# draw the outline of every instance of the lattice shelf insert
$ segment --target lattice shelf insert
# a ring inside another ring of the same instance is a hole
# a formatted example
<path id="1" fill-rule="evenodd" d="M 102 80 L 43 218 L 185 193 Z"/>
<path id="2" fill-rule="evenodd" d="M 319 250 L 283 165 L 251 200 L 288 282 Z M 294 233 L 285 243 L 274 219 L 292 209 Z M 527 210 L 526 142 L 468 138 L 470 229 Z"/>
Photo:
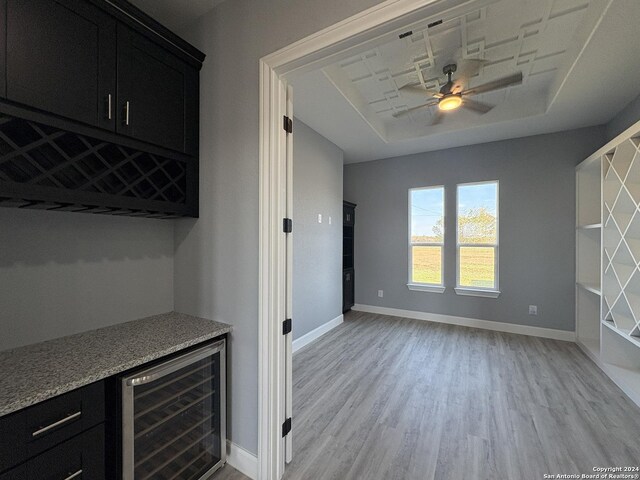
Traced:
<path id="1" fill-rule="evenodd" d="M 198 180 L 193 178 L 197 171 L 188 159 L 171 158 L 142 151 L 34 122 L 2 115 L 0 119 L 0 206 L 86 212 L 120 215 L 168 218 L 190 215 L 194 210 L 193 202 L 198 200 L 190 197 L 189 184 Z"/>
<path id="2" fill-rule="evenodd" d="M 609 328 L 614 328 L 622 335 L 630 339 L 640 337 L 640 154 L 637 138 L 623 141 L 602 157 L 603 167 L 603 242 L 602 263 L 603 273 L 602 280 L 603 284 L 602 319 Z"/>

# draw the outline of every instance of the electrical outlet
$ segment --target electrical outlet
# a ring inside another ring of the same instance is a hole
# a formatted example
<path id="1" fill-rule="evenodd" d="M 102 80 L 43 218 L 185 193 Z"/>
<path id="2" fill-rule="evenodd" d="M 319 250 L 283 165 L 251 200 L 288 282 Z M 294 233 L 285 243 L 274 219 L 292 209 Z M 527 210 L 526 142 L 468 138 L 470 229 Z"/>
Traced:
<path id="1" fill-rule="evenodd" d="M 537 306 L 535 305 L 529 305 L 529 315 L 537 315 Z"/>
<path id="2" fill-rule="evenodd" d="M 332 223 L 332 218 L 330 215 L 328 218 L 328 224 L 331 225 Z"/>
<path id="3" fill-rule="evenodd" d="M 383 298 L 384 293 L 383 290 L 378 290 L 378 297 Z"/>
<path id="4" fill-rule="evenodd" d="M 322 214 L 318 214 L 318 223 L 320 223 L 321 225 L 322 221 Z"/>

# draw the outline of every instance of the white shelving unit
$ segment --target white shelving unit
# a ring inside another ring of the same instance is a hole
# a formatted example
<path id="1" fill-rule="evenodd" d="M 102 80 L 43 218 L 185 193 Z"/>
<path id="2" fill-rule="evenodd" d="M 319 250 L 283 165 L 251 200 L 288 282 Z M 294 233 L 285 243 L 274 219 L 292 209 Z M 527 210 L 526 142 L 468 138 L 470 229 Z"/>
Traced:
<path id="1" fill-rule="evenodd" d="M 576 169 L 576 331 L 578 344 L 618 385 L 636 404 L 640 405 L 640 121 L 581 163 Z"/>

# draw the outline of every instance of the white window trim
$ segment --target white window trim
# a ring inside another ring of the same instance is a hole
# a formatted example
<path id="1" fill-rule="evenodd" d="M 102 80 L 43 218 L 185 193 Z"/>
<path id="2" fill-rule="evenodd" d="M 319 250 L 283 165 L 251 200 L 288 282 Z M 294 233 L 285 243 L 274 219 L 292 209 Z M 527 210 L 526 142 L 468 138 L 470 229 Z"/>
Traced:
<path id="1" fill-rule="evenodd" d="M 489 298 L 498 298 L 501 292 L 499 290 L 487 289 L 472 288 L 464 287 L 457 287 L 454 289 L 457 295 L 470 296 L 482 297 Z"/>
<path id="2" fill-rule="evenodd" d="M 443 293 L 447 288 L 443 285 L 412 283 L 408 283 L 407 288 L 412 291 L 418 291 L 434 293 Z"/>
<path id="3" fill-rule="evenodd" d="M 475 182 L 456 184 L 456 286 L 454 289 L 457 295 L 484 297 L 487 298 L 497 298 L 501 292 L 499 289 L 499 254 L 500 212 L 499 214 L 500 206 L 499 180 L 488 180 Z M 464 186 L 485 184 L 496 183 L 496 244 L 460 244 L 458 236 L 459 196 L 459 189 Z M 494 268 L 495 288 L 487 288 L 464 286 L 460 285 L 460 247 L 489 247 L 494 248 Z"/>
<path id="4" fill-rule="evenodd" d="M 430 186 L 411 188 L 408 191 L 408 206 L 407 210 L 408 214 L 408 278 L 407 289 L 414 291 L 418 291 L 434 293 L 443 293 L 446 288 L 444 285 L 444 250 L 446 230 L 446 197 L 444 185 L 434 185 Z M 438 188 L 442 189 L 443 211 L 443 239 L 441 243 L 431 242 L 411 242 L 412 214 L 411 206 L 412 208 L 411 195 L 413 191 L 420 190 L 436 189 Z M 412 282 L 412 258 L 413 246 L 438 246 L 441 250 L 441 284 L 422 283 Z"/>

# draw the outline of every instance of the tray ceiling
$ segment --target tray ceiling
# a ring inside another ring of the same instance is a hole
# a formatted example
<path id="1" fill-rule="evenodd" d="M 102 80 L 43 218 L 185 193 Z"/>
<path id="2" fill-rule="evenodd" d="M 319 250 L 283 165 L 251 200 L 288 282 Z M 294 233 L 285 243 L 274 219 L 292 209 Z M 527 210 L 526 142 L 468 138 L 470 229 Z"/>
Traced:
<path id="1" fill-rule="evenodd" d="M 345 150 L 346 161 L 362 161 L 396 155 L 604 123 L 640 92 L 637 82 L 628 77 L 640 75 L 640 35 L 635 26 L 640 18 L 640 2 L 632 0 L 479 0 L 452 14 L 446 12 L 405 29 L 412 34 L 374 45 L 366 45 L 361 52 L 292 79 L 295 115 Z M 487 113 L 481 114 L 462 109 L 446 113 L 442 124 L 431 125 L 437 106 L 419 109 L 398 118 L 394 116 L 410 108 L 421 105 L 432 99 L 428 94 L 401 88 L 406 85 L 418 85 L 431 90 L 439 90 L 447 81 L 441 69 L 452 62 L 459 66 L 452 79 L 465 89 L 521 72 L 523 84 L 471 97 L 495 107 Z"/>

